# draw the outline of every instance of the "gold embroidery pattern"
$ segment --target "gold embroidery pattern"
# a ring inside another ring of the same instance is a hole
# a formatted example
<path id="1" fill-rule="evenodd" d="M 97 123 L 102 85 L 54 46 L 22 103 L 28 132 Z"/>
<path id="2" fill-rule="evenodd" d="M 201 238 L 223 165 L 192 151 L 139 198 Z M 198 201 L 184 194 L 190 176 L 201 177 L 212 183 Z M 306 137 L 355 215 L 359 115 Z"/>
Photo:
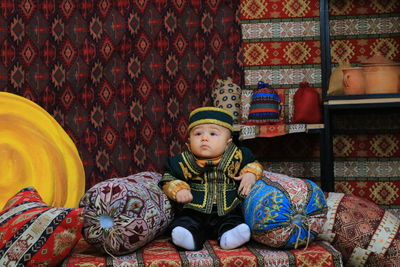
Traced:
<path id="1" fill-rule="evenodd" d="M 350 41 L 346 40 L 333 40 L 331 49 L 332 55 L 332 61 L 335 62 L 345 62 L 350 60 L 350 59 L 354 57 L 355 53 L 354 51 L 355 47 Z"/>
<path id="2" fill-rule="evenodd" d="M 369 142 L 371 146 L 371 151 L 378 157 L 391 157 L 396 153 L 399 148 L 399 143 L 395 136 L 393 135 L 378 135 L 380 136 L 376 136 L 370 140 L 369 141 Z"/>
<path id="3" fill-rule="evenodd" d="M 283 10 L 287 16 L 292 17 L 300 17 L 305 16 L 305 15 L 310 9 L 310 1 L 304 0 L 286 0 L 284 3 L 284 10 Z"/>
<path id="4" fill-rule="evenodd" d="M 181 166 L 182 173 L 183 173 L 186 180 L 190 179 L 192 176 L 188 169 L 185 166 L 182 162 L 179 162 L 180 168 Z"/>
<path id="5" fill-rule="evenodd" d="M 378 204 L 385 205 L 390 205 L 390 204 L 395 202 L 395 201 L 399 196 L 398 191 L 399 191 L 397 187 L 394 183 L 390 182 L 375 182 L 370 190 L 370 196 L 373 201 Z"/>
<path id="6" fill-rule="evenodd" d="M 399 46 L 396 40 L 392 38 L 384 38 L 375 40 L 372 46 L 372 53 L 374 53 L 375 54 L 380 52 L 381 51 L 385 51 L 385 57 L 389 59 L 394 59 L 397 53 L 398 55 L 399 51 Z"/>
<path id="7" fill-rule="evenodd" d="M 305 64 L 307 61 L 311 56 L 310 52 L 311 48 L 304 42 L 296 42 L 298 43 L 293 42 L 293 43 L 287 45 L 284 49 L 284 57 L 289 63 L 290 64 Z"/>
<path id="8" fill-rule="evenodd" d="M 241 1 L 240 4 L 240 8 L 245 16 L 251 19 L 259 18 L 260 17 L 267 11 L 268 1 L 262 0 L 255 0 L 253 1 Z"/>
<path id="9" fill-rule="evenodd" d="M 371 5 L 374 10 L 379 13 L 390 13 L 396 10 L 396 7 L 397 5 L 395 0 L 390 0 L 392 1 L 385 1 L 382 3 L 379 1 L 372 1 Z"/>

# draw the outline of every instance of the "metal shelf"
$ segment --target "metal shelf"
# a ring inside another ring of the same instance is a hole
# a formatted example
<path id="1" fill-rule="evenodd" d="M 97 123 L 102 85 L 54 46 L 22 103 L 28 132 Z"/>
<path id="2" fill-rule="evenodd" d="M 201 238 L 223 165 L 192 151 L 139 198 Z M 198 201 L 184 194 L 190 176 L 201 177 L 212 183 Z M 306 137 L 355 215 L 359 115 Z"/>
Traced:
<path id="1" fill-rule="evenodd" d="M 321 169 L 324 174 L 323 179 L 323 188 L 327 191 L 334 191 L 334 184 L 335 180 L 334 173 L 333 138 L 334 132 L 332 121 L 332 116 L 335 111 L 343 110 L 362 109 L 376 109 L 395 108 L 400 107 L 400 94 L 367 94 L 365 95 L 353 95 L 333 96 L 325 97 L 323 102 L 325 127 L 324 136 L 324 145 L 321 152 L 321 164 L 322 162 Z"/>
<path id="2" fill-rule="evenodd" d="M 381 95 L 377 94 L 372 95 L 360 95 L 344 96 L 326 99 L 323 103 L 325 108 L 332 109 L 345 109 L 366 108 L 371 108 L 392 107 L 396 107 L 400 105 L 400 94 L 383 94 Z"/>

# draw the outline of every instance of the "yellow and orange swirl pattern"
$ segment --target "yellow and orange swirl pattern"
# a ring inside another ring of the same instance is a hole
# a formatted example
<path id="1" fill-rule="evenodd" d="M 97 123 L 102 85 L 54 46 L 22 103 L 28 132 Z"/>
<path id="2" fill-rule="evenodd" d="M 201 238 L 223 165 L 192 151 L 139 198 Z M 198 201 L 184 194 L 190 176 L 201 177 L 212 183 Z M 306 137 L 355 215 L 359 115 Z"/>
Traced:
<path id="1" fill-rule="evenodd" d="M 75 145 L 68 135 L 53 117 L 42 108 L 33 102 L 23 97 L 0 91 L 0 209 L 4 206 L 8 199 L 24 187 L 31 186 L 35 187 L 46 203 L 53 206 L 62 207 L 76 207 L 85 190 L 85 175 L 83 165 Z"/>

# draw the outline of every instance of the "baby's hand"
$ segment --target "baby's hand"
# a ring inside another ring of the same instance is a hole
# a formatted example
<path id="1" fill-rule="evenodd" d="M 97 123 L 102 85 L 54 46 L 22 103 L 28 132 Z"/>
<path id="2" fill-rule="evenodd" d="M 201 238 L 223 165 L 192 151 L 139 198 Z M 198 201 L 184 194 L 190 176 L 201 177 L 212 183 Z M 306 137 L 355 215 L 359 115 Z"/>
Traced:
<path id="1" fill-rule="evenodd" d="M 188 203 L 192 201 L 193 199 L 193 197 L 190 191 L 191 190 L 186 189 L 182 189 L 176 193 L 176 201 L 179 203 Z"/>
<path id="2" fill-rule="evenodd" d="M 234 177 L 235 180 L 239 180 L 241 181 L 239 186 L 238 191 L 241 195 L 246 196 L 248 195 L 250 191 L 252 186 L 254 185 L 256 181 L 256 176 L 252 173 L 248 172 L 241 175 L 242 176 Z"/>

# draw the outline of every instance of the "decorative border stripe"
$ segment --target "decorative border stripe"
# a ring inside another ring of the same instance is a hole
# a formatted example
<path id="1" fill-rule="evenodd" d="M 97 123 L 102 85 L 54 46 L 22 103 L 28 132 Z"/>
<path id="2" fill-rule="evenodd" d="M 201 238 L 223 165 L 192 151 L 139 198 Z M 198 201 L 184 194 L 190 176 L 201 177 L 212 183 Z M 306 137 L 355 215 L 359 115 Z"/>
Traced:
<path id="1" fill-rule="evenodd" d="M 319 25 L 319 21 L 299 21 L 283 22 L 279 21 L 279 22 L 260 23 L 242 24 L 242 34 L 243 42 L 249 41 L 249 39 L 253 39 L 251 41 L 267 39 L 274 38 L 285 38 L 286 41 L 291 40 L 291 38 L 304 38 L 306 37 L 311 38 L 315 37 L 319 39 L 320 30 Z M 267 41 L 273 41 L 271 40 L 264 40 Z"/>
<path id="2" fill-rule="evenodd" d="M 351 254 L 347 263 L 350 266 L 359 267 L 363 267 L 368 258 L 369 254 L 372 252 L 358 247 L 356 247 Z"/>
<path id="3" fill-rule="evenodd" d="M 330 35 L 335 36 L 342 35 L 347 36 L 351 35 L 354 38 L 360 38 L 359 35 L 362 34 L 368 35 L 375 34 L 382 34 L 395 33 L 400 34 L 400 30 L 398 26 L 400 23 L 400 17 L 392 17 L 384 18 L 354 18 L 335 20 L 330 20 Z"/>
<path id="4" fill-rule="evenodd" d="M 36 208 L 47 207 L 47 205 L 43 203 L 44 204 L 37 202 L 25 202 L 23 204 L 13 208 L 4 213 L 0 216 L 0 224 L 4 224 L 7 221 L 11 219 L 15 216 L 18 215 L 27 210 L 35 209 Z"/>
<path id="5" fill-rule="evenodd" d="M 5 250 L 4 256 L 0 258 L 0 265 L 3 266 L 9 265 L 13 262 L 18 264 L 24 258 L 29 250 L 31 250 L 32 246 L 37 245 L 40 238 L 45 233 L 49 226 L 49 222 L 51 223 L 60 215 L 66 211 L 62 209 L 53 208 L 44 212 L 34 220 L 24 232 L 19 236 L 15 242 L 12 242 L 11 246 Z M 38 248 L 35 249 L 31 252 L 33 253 L 37 252 Z M 11 260 L 8 255 L 12 255 L 13 257 Z M 55 228 L 55 226 L 52 227 Z"/>
<path id="6" fill-rule="evenodd" d="M 391 213 L 387 211 L 385 211 L 384 215 L 367 248 L 367 249 L 377 253 L 384 254 L 387 250 L 393 241 L 395 236 L 399 229 L 400 225 L 398 218 Z"/>
<path id="7" fill-rule="evenodd" d="M 284 85 L 292 85 L 298 88 L 298 84 L 305 80 L 312 84 L 320 85 L 322 80 L 321 68 L 309 68 L 277 69 L 270 69 L 265 65 L 265 69 L 249 70 L 244 70 L 245 76 L 245 86 L 256 86 L 259 81 L 264 81 L 269 84 L 273 87 L 281 87 Z"/>
<path id="8" fill-rule="evenodd" d="M 354 178 L 361 178 L 361 179 L 369 177 L 374 179 L 379 178 L 386 178 L 391 177 L 396 178 L 400 177 L 400 159 L 386 159 L 384 160 L 367 158 L 365 159 L 360 158 L 356 159 L 348 158 L 344 160 L 335 160 L 334 166 L 335 176 L 337 181 L 351 179 L 349 180 L 354 180 Z"/>
<path id="9" fill-rule="evenodd" d="M 327 217 L 327 219 L 322 229 L 321 236 L 325 236 L 324 237 L 328 234 L 332 239 L 327 240 L 326 238 L 322 238 L 325 240 L 329 242 L 333 242 L 334 235 L 329 235 L 334 232 L 333 231 L 334 224 L 338 207 L 344 196 L 344 194 L 342 193 L 334 193 L 330 192 L 327 197 L 326 200 L 328 208 Z"/>

